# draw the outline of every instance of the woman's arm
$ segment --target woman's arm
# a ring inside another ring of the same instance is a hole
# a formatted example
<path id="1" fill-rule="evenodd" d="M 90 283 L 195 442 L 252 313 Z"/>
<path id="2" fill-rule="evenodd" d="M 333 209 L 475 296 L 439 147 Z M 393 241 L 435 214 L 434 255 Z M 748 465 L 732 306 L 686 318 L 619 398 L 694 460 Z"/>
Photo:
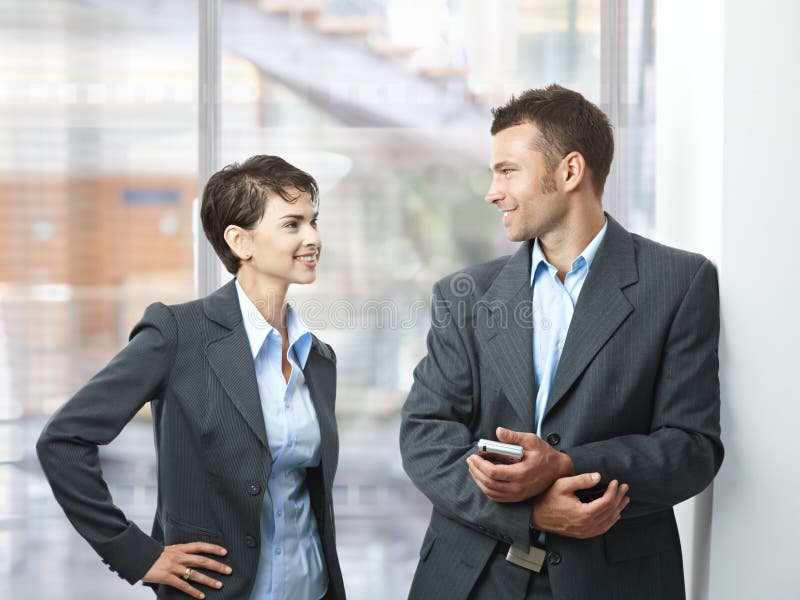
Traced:
<path id="1" fill-rule="evenodd" d="M 131 523 L 113 502 L 102 473 L 98 457 L 98 446 L 112 441 L 145 403 L 159 397 L 166 385 L 177 347 L 177 327 L 171 310 L 160 302 L 148 307 L 142 319 L 132 330 L 128 345 L 49 419 L 37 443 L 37 452 L 43 469 L 57 500 L 76 529 L 91 545 L 107 564 L 122 577 L 132 583 L 141 579 L 163 551 L 163 545 Z"/>

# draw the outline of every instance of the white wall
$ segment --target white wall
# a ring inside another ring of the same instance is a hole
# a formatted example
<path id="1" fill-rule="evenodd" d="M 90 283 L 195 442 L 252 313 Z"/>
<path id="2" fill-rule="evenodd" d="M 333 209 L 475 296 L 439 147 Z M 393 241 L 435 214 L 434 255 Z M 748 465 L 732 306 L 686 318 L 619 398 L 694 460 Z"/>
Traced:
<path id="1" fill-rule="evenodd" d="M 672 0 L 668 2 L 657 2 L 656 31 L 656 239 L 668 244 L 702 253 L 721 268 L 721 254 L 723 153 L 723 41 L 722 0 L 698 2 L 687 0 Z M 675 508 L 682 542 L 688 600 L 703 600 L 708 597 L 709 554 L 712 496 L 710 489 Z"/>
<path id="2" fill-rule="evenodd" d="M 800 527 L 800 466 L 800 402 L 795 375 L 800 349 L 800 279 L 792 261 L 800 238 L 800 199 L 795 191 L 794 175 L 800 165 L 800 68 L 800 3 L 790 0 L 772 0 L 760 3 L 741 0 L 694 2 L 675 0 L 658 3 L 657 112 L 657 232 L 661 240 L 705 253 L 719 266 L 723 334 L 720 343 L 723 441 L 728 452 L 711 494 L 680 508 L 679 517 L 687 564 L 687 587 L 691 600 L 800 599 L 800 565 L 795 565 Z"/>
<path id="3" fill-rule="evenodd" d="M 800 535 L 800 394 L 798 388 L 800 345 L 800 277 L 794 264 L 800 237 L 800 201 L 796 184 L 800 167 L 800 28 L 800 4 L 794 0 L 772 0 L 762 3 L 737 1 L 725 4 L 724 112 L 722 253 L 724 268 L 720 275 L 724 334 L 720 350 L 724 364 L 723 391 L 726 402 L 722 420 L 729 454 L 715 485 L 711 547 L 710 597 L 715 599 L 756 598 L 800 598 L 800 569 L 797 546 Z"/>

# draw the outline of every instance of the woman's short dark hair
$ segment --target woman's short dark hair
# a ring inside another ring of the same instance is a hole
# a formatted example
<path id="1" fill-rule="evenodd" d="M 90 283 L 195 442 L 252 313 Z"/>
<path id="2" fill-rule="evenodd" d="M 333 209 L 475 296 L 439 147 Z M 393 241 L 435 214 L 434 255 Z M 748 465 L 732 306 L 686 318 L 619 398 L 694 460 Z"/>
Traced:
<path id="1" fill-rule="evenodd" d="M 228 271 L 235 275 L 240 267 L 240 260 L 231 250 L 223 236 L 227 226 L 234 225 L 251 231 L 263 217 L 269 194 L 275 194 L 287 202 L 294 203 L 298 197 L 297 191 L 308 193 L 314 206 L 318 206 L 319 194 L 318 185 L 311 175 L 276 156 L 256 155 L 241 163 L 230 164 L 210 177 L 204 189 L 201 207 L 201 219 L 205 235 Z"/>
<path id="2" fill-rule="evenodd" d="M 541 133 L 541 137 L 535 141 L 535 148 L 544 154 L 549 169 L 554 169 L 563 158 L 572 151 L 580 152 L 592 172 L 594 190 L 601 195 L 614 155 L 614 144 L 612 127 L 605 113 L 579 93 L 555 84 L 545 88 L 527 90 L 518 97 L 512 97 L 506 105 L 491 110 L 494 117 L 491 129 L 492 135 L 507 128 L 527 122 L 533 123 Z"/>

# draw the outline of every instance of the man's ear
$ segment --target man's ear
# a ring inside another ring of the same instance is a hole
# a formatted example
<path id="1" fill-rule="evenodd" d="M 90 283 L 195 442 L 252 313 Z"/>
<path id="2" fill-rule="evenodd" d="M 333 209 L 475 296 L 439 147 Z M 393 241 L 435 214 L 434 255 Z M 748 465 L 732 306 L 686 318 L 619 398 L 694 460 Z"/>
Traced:
<path id="1" fill-rule="evenodd" d="M 234 255 L 241 260 L 249 260 L 252 256 L 252 238 L 249 232 L 238 226 L 234 225 L 230 225 L 225 229 L 224 238 Z"/>
<path id="2" fill-rule="evenodd" d="M 588 175 L 588 169 L 584 158 L 581 153 L 574 151 L 568 154 L 561 162 L 560 175 L 562 184 L 565 191 L 573 191 L 579 187 L 581 183 Z"/>

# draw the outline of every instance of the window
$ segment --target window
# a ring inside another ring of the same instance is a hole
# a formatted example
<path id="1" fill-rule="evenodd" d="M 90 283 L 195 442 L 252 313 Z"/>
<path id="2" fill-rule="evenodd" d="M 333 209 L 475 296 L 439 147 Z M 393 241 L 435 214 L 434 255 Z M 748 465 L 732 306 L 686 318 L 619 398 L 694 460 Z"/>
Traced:
<path id="1" fill-rule="evenodd" d="M 211 138 L 198 122 L 205 73 L 198 70 L 199 12 L 215 1 L 178 0 L 147 2 L 41 0 L 0 9 L 0 228 L 0 503 L 0 552 L 9 557 L 0 584 L 0 596 L 46 598 L 57 589 L 60 597 L 145 598 L 151 590 L 123 585 L 73 531 L 49 492 L 32 450 L 46 417 L 116 353 L 149 302 L 180 302 L 196 296 L 195 258 L 209 255 L 192 222 L 202 155 L 217 156 L 215 168 L 258 154 L 278 154 L 317 177 L 322 190 L 320 228 L 325 248 L 316 284 L 292 288 L 293 299 L 310 328 L 335 347 L 339 360 L 338 415 L 341 456 L 335 491 L 339 551 L 349 598 L 405 598 L 431 507 L 403 473 L 397 444 L 400 408 L 411 385 L 413 367 L 425 352 L 432 282 L 457 269 L 513 251 L 495 211 L 482 200 L 488 186 L 491 109 L 514 93 L 555 82 L 578 90 L 608 111 L 616 125 L 618 174 L 610 179 L 606 207 L 634 230 L 647 233 L 653 226 L 653 0 L 220 0 L 220 20 L 206 25 L 220 33 L 220 127 Z M 155 466 L 149 413 L 145 409 L 101 455 L 116 502 L 147 531 L 155 504 Z"/>

